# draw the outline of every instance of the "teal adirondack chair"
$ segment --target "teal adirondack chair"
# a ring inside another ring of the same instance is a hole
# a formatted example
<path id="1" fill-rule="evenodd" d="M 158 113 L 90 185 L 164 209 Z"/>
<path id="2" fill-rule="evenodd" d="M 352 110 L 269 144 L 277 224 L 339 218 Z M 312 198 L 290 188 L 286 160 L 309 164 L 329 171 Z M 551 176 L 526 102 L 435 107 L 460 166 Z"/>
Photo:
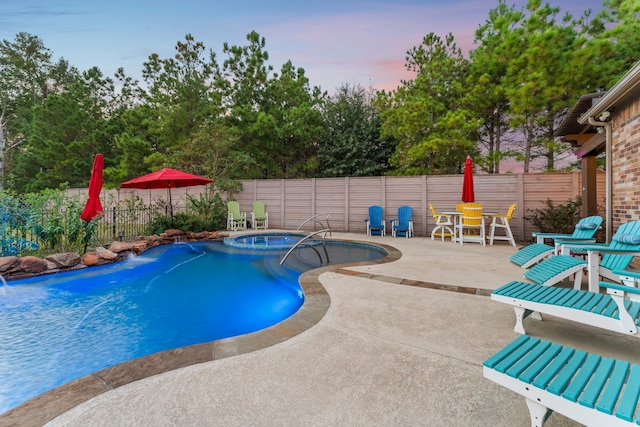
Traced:
<path id="1" fill-rule="evenodd" d="M 587 269 L 589 276 L 589 290 L 598 291 L 599 276 L 621 283 L 620 275 L 613 272 L 626 269 L 636 255 L 640 255 L 640 221 L 633 221 L 621 225 L 613 236 L 610 244 L 583 243 L 583 244 L 559 241 L 562 248 L 562 252 L 566 252 L 565 247 L 587 252 L 587 260 L 567 255 L 554 255 L 533 266 L 532 268 L 525 272 L 524 277 L 536 283 L 547 286 L 553 285 L 575 274 L 574 289 L 580 289 L 583 269 Z"/>
<path id="2" fill-rule="evenodd" d="M 592 243 L 596 242 L 595 234 L 600 227 L 603 221 L 602 217 L 598 216 L 590 216 L 581 219 L 576 225 L 573 234 L 548 233 L 534 232 L 533 235 L 537 239 L 536 243 L 527 246 L 517 252 L 508 259 L 523 268 L 528 268 L 544 259 L 545 259 L 557 252 L 558 248 L 555 242 L 561 240 L 566 242 L 571 241 L 575 242 Z M 550 239 L 554 241 L 554 247 L 543 243 L 545 239 Z"/>

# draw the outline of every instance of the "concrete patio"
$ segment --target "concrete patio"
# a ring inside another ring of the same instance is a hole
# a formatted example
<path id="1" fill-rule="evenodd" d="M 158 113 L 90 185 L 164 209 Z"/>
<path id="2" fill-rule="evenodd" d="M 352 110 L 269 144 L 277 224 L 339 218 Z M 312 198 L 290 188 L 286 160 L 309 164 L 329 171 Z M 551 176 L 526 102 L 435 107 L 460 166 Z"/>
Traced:
<path id="1" fill-rule="evenodd" d="M 255 351 L 189 366 L 139 380 L 100 394 L 53 419 L 49 426 L 302 426 L 524 426 L 530 423 L 524 398 L 483 378 L 481 362 L 519 336 L 513 331 L 514 313 L 511 307 L 490 300 L 487 293 L 509 281 L 522 278 L 522 270 L 509 262 L 508 257 L 517 250 L 504 242 L 485 247 L 475 244 L 461 245 L 418 237 L 409 239 L 334 233 L 334 238 L 384 243 L 399 250 L 403 256 L 392 262 L 323 271 L 317 278 L 331 299 L 328 309 L 316 324 L 289 339 Z M 526 320 L 528 334 L 602 354 L 640 363 L 640 344 L 636 339 L 546 316 L 543 322 Z M 546 426 L 568 426 L 577 424 L 559 414 L 553 414 Z"/>

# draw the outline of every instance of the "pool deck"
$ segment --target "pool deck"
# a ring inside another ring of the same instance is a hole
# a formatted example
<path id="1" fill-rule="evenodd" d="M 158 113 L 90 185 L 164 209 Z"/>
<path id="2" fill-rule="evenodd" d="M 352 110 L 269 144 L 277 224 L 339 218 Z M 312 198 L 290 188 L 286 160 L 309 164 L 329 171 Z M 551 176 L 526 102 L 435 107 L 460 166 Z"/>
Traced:
<path id="1" fill-rule="evenodd" d="M 100 393 L 56 417 L 48 413 L 49 426 L 247 426 L 509 426 L 530 425 L 529 417 L 524 398 L 482 377 L 482 362 L 519 335 L 513 331 L 514 315 L 512 307 L 489 300 L 488 293 L 506 282 L 521 279 L 523 270 L 507 261 L 516 249 L 503 242 L 484 247 L 474 243 L 461 245 L 422 238 L 367 237 L 361 234 L 334 233 L 333 238 L 378 242 L 396 249 L 389 262 L 320 270 L 304 277 L 311 304 L 302 310 L 306 319 L 273 328 L 280 338 L 265 344 L 264 335 L 253 334 L 206 351 L 215 352 L 213 359 L 127 383 Z M 548 316 L 541 322 L 530 319 L 526 322 L 528 334 L 602 354 L 640 363 L 640 343 L 637 339 Z M 0 424 L 35 425 L 39 408 L 31 406 L 27 416 L 0 419 Z M 552 414 L 546 426 L 567 426 L 578 425 L 560 414 Z M 50 397 L 64 402 L 68 395 L 61 393 Z M 251 340 L 263 341 L 249 351 Z"/>

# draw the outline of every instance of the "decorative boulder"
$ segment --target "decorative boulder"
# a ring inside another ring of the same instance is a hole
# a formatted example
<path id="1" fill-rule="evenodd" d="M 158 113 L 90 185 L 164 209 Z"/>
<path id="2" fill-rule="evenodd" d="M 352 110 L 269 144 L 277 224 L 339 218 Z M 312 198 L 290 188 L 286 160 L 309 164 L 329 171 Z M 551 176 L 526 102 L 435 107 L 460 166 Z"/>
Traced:
<path id="1" fill-rule="evenodd" d="M 112 242 L 109 249 L 100 246 L 94 251 L 90 251 L 81 256 L 76 253 L 62 253 L 50 255 L 43 259 L 31 256 L 21 258 L 14 256 L 0 257 L 0 273 L 7 280 L 19 279 L 44 274 L 80 269 L 90 266 L 103 265 L 124 260 L 132 254 L 140 255 L 150 248 L 165 244 L 172 244 L 180 240 L 197 240 L 220 239 L 229 235 L 229 233 L 208 232 L 194 233 L 175 229 L 171 229 L 161 235 L 141 236 L 139 241 L 131 242 L 124 242 L 116 241 Z"/>
<path id="2" fill-rule="evenodd" d="M 162 233 L 163 237 L 171 238 L 181 236 L 182 236 L 186 233 L 182 230 L 178 229 L 169 229 Z"/>
<path id="3" fill-rule="evenodd" d="M 154 234 L 154 235 L 147 236 L 146 241 L 150 244 L 157 242 L 159 240 L 159 236 Z"/>
<path id="4" fill-rule="evenodd" d="M 137 255 L 139 255 L 145 251 L 148 247 L 148 243 L 145 241 L 137 241 L 133 243 L 133 252 Z"/>
<path id="5" fill-rule="evenodd" d="M 40 273 L 48 269 L 48 263 L 43 259 L 33 256 L 27 256 L 20 258 L 19 266 L 19 270 L 26 273 Z"/>
<path id="6" fill-rule="evenodd" d="M 210 239 L 210 233 L 206 231 L 204 231 L 197 233 L 193 233 L 187 234 L 187 237 L 190 239 L 199 240 L 203 240 Z"/>
<path id="7" fill-rule="evenodd" d="M 0 273 L 14 269 L 19 263 L 20 262 L 20 258 L 15 256 L 8 256 L 4 257 L 0 257 Z"/>
<path id="8" fill-rule="evenodd" d="M 99 257 L 98 257 L 94 251 L 93 251 L 85 253 L 82 257 L 82 262 L 87 266 L 92 266 L 99 265 L 100 261 Z"/>
<path id="9" fill-rule="evenodd" d="M 81 262 L 81 258 L 79 254 L 74 252 L 70 252 L 68 253 L 59 253 L 51 255 L 45 257 L 45 260 L 49 261 L 55 264 L 55 267 L 62 268 L 70 268 L 77 265 Z"/>
<path id="10" fill-rule="evenodd" d="M 109 247 L 109 251 L 116 253 L 133 250 L 133 244 L 129 242 L 127 242 L 113 241 Z"/>
<path id="11" fill-rule="evenodd" d="M 102 259 L 109 260 L 115 260 L 117 257 L 117 253 L 114 252 L 103 247 L 97 247 L 95 252 L 98 257 Z"/>

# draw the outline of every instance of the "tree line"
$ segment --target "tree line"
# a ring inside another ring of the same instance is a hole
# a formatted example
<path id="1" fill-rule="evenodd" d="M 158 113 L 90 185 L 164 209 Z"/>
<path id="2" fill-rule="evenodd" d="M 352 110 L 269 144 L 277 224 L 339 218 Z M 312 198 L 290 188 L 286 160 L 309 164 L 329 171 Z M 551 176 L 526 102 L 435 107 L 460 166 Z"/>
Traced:
<path id="1" fill-rule="evenodd" d="M 117 187 L 121 182 L 166 166 L 215 178 L 219 188 L 233 190 L 238 179 L 433 174 L 460 173 L 467 154 L 487 173 L 501 173 L 500 165 L 509 158 L 522 163 L 527 173 L 536 159 L 544 159 L 544 170 L 557 170 L 569 147 L 553 136 L 556 128 L 580 95 L 607 89 L 639 59 L 640 5 L 636 0 L 604 0 L 602 11 L 592 17 L 589 10 L 576 18 L 541 0 L 531 0 L 520 10 L 501 0 L 475 32 L 475 48 L 465 57 L 451 33 L 443 37 L 430 33 L 406 54 L 406 67 L 414 76 L 389 92 L 344 83 L 332 96 L 308 80 L 303 69 L 288 61 L 276 69 L 269 61 L 265 38 L 253 31 L 248 34 L 244 45 L 223 44 L 221 56 L 188 33 L 175 47 L 175 54 L 167 59 L 152 53 L 142 67 L 142 82 L 133 79 L 120 68 L 113 77 L 105 76 L 97 66 L 82 72 L 63 58 L 56 59 L 38 36 L 22 32 L 0 44 L 0 165 L 3 187 L 17 192 L 33 192 L 48 188 L 87 186 L 94 153 L 105 154 L 104 182 L 106 187 Z"/>

